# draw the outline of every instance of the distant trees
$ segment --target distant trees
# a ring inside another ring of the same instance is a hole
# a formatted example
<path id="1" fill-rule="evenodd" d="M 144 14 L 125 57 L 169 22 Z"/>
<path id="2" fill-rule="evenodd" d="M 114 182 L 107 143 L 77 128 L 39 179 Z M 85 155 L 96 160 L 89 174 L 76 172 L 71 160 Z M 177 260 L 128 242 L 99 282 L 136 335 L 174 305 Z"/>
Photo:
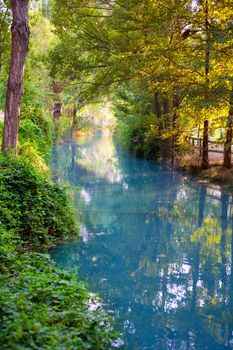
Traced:
<path id="1" fill-rule="evenodd" d="M 119 86 L 127 82 L 133 81 L 147 89 L 150 94 L 152 104 L 156 94 L 159 111 L 156 115 L 158 131 L 163 144 L 167 142 L 173 147 L 181 142 L 185 136 L 191 136 L 198 126 L 203 138 L 202 163 L 203 168 L 209 168 L 208 149 L 209 133 L 215 123 L 228 129 L 226 144 L 229 144 L 231 123 L 227 121 L 228 117 L 221 117 L 229 114 L 232 73 L 232 54 L 230 50 L 233 38 L 233 11 L 230 0 L 220 1 L 200 0 L 194 2 L 190 0 L 169 1 L 155 0 L 139 1 L 134 0 L 113 2 L 103 1 L 64 1 L 56 0 L 52 17 L 59 40 L 58 44 L 53 52 L 54 59 L 51 68 L 54 73 L 67 77 L 77 84 L 82 84 L 82 93 L 87 96 L 94 93 L 105 93 L 110 90 L 113 95 Z M 225 145 L 225 160 L 230 155 Z M 224 161 L 224 166 L 229 167 L 230 161 Z M 63 18 L 63 25 L 60 27 L 60 18 Z"/>
<path id="2" fill-rule="evenodd" d="M 130 96 L 129 89 L 137 89 L 131 94 L 139 99 L 150 101 L 150 111 L 147 104 L 144 111 L 135 112 L 135 118 L 141 118 L 140 124 L 146 140 L 148 135 L 156 135 L 165 154 L 174 155 L 186 137 L 192 136 L 198 130 L 203 139 L 202 158 L 202 168 L 209 168 L 208 145 L 210 132 L 219 127 L 225 129 L 224 167 L 231 168 L 232 116 L 232 78 L 233 11 L 230 0 L 219 1 L 201 0 L 194 1 L 188 0 L 171 1 L 157 0 L 123 0 L 119 1 L 58 0 L 40 3 L 45 20 L 54 24 L 56 36 L 47 60 L 49 71 L 46 84 L 51 87 L 53 82 L 64 87 L 64 94 L 70 95 L 67 100 L 71 101 L 75 109 L 80 107 L 72 95 L 72 85 L 78 100 L 89 101 L 95 96 L 110 94 L 118 107 L 117 97 L 126 86 L 128 103 L 137 104 Z M 20 102 L 23 91 L 23 77 L 29 37 L 28 20 L 28 1 L 11 0 L 12 19 L 12 55 L 5 109 L 5 124 L 2 149 L 17 148 L 17 137 L 19 121 Z M 0 10 L 0 28 L 7 28 L 4 21 L 6 16 L 9 24 L 9 11 L 5 5 Z M 146 118 L 143 126 L 143 114 L 148 116 L 152 112 L 153 118 Z M 63 102 L 55 99 L 51 104 Z M 3 52 L 0 46 L 0 60 Z M 2 41 L 6 45 L 7 41 L 2 37 Z M 4 37 L 2 30 L 0 35 Z"/>

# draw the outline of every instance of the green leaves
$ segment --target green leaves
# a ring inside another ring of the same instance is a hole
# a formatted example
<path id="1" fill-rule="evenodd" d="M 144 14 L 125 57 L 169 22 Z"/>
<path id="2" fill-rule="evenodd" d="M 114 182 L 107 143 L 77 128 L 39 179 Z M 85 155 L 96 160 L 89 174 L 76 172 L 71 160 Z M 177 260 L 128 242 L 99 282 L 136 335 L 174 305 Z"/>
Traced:
<path id="1" fill-rule="evenodd" d="M 7 230 L 15 230 L 21 237 L 24 242 L 32 244 L 41 243 L 48 243 L 49 240 L 61 238 L 67 235 L 73 235 L 77 234 L 77 228 L 74 222 L 74 218 L 67 199 L 65 192 L 56 185 L 51 182 L 35 168 L 31 165 L 29 161 L 23 158 L 11 158 L 3 155 L 0 159 L 0 221 Z"/>
<path id="2" fill-rule="evenodd" d="M 1 259 L 3 252 L 0 247 L 0 259 L 1 263 L 0 274 L 1 291 L 0 296 L 0 345 L 1 349 L 38 349 L 42 350 L 75 349 L 109 349 L 111 340 L 114 336 L 109 320 L 103 308 L 99 308 L 92 312 L 89 307 L 90 296 L 80 281 L 77 281 L 77 276 L 69 272 L 61 271 L 53 265 L 48 256 L 34 253 L 18 253 L 12 250 L 13 238 L 11 234 L 1 231 L 0 238 L 1 247 L 3 243 L 9 253 L 4 252 L 5 258 Z M 4 264 L 6 269 L 1 269 Z"/>

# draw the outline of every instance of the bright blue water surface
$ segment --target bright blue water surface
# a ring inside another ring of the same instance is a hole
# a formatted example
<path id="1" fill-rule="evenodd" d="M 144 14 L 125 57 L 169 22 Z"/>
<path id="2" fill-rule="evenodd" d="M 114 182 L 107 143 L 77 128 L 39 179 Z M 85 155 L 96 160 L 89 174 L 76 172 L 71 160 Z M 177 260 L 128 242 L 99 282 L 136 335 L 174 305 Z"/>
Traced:
<path id="1" fill-rule="evenodd" d="M 80 278 L 89 280 L 89 289 L 98 293 L 118 318 L 118 324 L 122 330 L 125 349 L 188 350 L 210 350 L 233 349 L 233 264 L 232 197 L 218 188 L 203 186 L 177 173 L 165 169 L 155 162 L 136 159 L 114 148 L 111 137 L 103 134 L 90 138 L 83 138 L 76 142 L 60 145 L 54 150 L 53 169 L 55 179 L 59 182 L 73 185 L 70 194 L 75 206 L 78 218 L 82 224 L 82 240 L 71 240 L 55 247 L 51 252 L 52 258 L 63 268 L 72 268 L 78 266 Z M 75 185 L 80 186 L 80 190 L 76 189 Z"/>

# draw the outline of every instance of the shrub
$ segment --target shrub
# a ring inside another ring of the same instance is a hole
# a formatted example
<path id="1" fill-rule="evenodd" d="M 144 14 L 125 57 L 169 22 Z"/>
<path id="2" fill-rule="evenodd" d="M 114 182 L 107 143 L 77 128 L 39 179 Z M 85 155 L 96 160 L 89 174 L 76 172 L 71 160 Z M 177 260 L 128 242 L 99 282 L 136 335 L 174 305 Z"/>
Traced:
<path id="1" fill-rule="evenodd" d="M 29 90 L 33 87 L 29 87 L 27 83 L 28 90 L 27 88 L 26 91 L 23 97 L 21 108 L 20 118 L 22 122 L 26 120 L 30 120 L 36 125 L 40 128 L 44 136 L 47 141 L 51 146 L 52 139 L 51 135 L 52 127 L 52 120 L 46 116 L 46 114 L 44 110 L 43 103 L 38 101 L 35 97 L 35 93 L 36 95 L 38 93 L 36 89 L 32 91 Z"/>
<path id="2" fill-rule="evenodd" d="M 119 121 L 117 125 L 116 131 L 115 138 L 122 148 L 133 155 L 137 157 L 143 157 L 149 159 L 157 159 L 160 155 L 159 138 L 157 134 L 157 131 L 153 124 L 153 119 L 151 115 L 142 118 L 138 117 L 132 118 L 127 121 Z"/>
<path id="3" fill-rule="evenodd" d="M 77 233 L 77 230 L 72 212 L 69 206 L 65 192 L 43 175 L 36 168 L 31 165 L 30 161 L 19 157 L 10 157 L 6 155 L 0 157 L 0 220 L 6 229 L 10 230 L 14 229 L 20 236 L 23 241 L 27 243 L 48 243 L 48 239 L 56 239 L 61 238 L 67 235 L 73 235 Z"/>
<path id="4" fill-rule="evenodd" d="M 50 149 L 53 140 L 52 133 L 53 126 L 52 119 L 48 117 L 44 107 L 44 103 L 39 99 L 41 99 L 40 92 L 38 86 L 29 81 L 25 81 L 25 92 L 22 100 L 21 107 L 20 118 L 19 137 L 20 145 L 23 146 L 24 144 L 29 142 L 34 145 L 34 146 L 39 153 L 43 155 L 49 153 Z"/>
<path id="5" fill-rule="evenodd" d="M 115 139 L 123 149 L 135 156 L 151 159 L 157 159 L 160 155 L 160 142 L 158 128 L 158 121 L 153 112 L 152 103 L 153 99 L 146 87 L 136 82 L 129 82 L 120 86 L 115 92 L 113 100 L 113 111 L 117 121 L 116 128 Z"/>
<path id="6" fill-rule="evenodd" d="M 2 141 L 3 131 L 4 126 L 3 122 L 0 121 L 0 141 Z"/>
<path id="7" fill-rule="evenodd" d="M 26 119 L 26 120 L 21 121 L 19 131 L 19 142 L 22 147 L 26 144 L 30 143 L 39 153 L 39 154 L 44 155 L 48 154 L 49 150 L 50 142 L 48 142 L 47 135 L 44 134 L 42 129 L 31 120 L 30 119 Z"/>
<path id="8" fill-rule="evenodd" d="M 56 128 L 56 136 L 58 139 L 61 138 L 71 138 L 72 136 L 72 126 L 73 118 L 71 118 L 65 115 L 62 115 L 57 123 Z"/>
<path id="9" fill-rule="evenodd" d="M 90 306 L 90 295 L 86 290 L 81 282 L 77 280 L 77 276 L 68 272 L 62 271 L 55 267 L 48 256 L 36 253 L 20 253 L 15 250 L 12 235 L 0 228 L 0 281 L 1 285 L 0 302 L 0 348 L 13 350 L 24 349 L 56 350 L 63 349 L 109 349 L 111 337 L 113 337 L 112 329 L 107 316 L 102 307 L 98 307 L 91 311 Z"/>

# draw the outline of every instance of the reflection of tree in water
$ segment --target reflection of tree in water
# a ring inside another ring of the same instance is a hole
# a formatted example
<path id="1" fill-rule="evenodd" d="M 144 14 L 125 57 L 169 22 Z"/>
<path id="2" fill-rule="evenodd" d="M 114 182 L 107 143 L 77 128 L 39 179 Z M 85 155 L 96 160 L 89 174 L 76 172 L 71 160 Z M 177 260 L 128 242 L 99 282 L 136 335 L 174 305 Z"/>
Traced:
<path id="1" fill-rule="evenodd" d="M 89 241 L 85 243 L 75 242 L 59 246 L 51 253 L 64 267 L 80 265 L 80 275 L 89 277 L 91 288 L 99 292 L 111 305 L 124 324 L 126 335 L 126 349 L 196 349 L 201 350 L 232 349 L 231 341 L 233 326 L 233 229 L 230 199 L 224 192 L 219 196 L 210 188 L 183 181 L 179 175 L 162 169 L 153 163 L 138 160 L 118 152 L 118 162 L 114 158 L 114 163 L 121 175 L 116 182 L 111 181 L 106 170 L 107 163 L 103 161 L 103 170 L 95 171 L 95 163 L 101 168 L 101 162 L 92 161 L 92 157 L 102 159 L 100 150 L 95 143 L 85 145 L 89 151 L 81 152 L 81 162 L 77 160 L 81 146 L 76 147 L 77 154 L 69 147 L 65 146 L 59 155 L 65 163 L 64 167 L 70 174 L 61 175 L 73 184 L 82 186 L 83 193 L 74 193 L 76 207 L 89 235 Z M 94 153 L 96 149 L 100 152 L 99 156 Z"/>

